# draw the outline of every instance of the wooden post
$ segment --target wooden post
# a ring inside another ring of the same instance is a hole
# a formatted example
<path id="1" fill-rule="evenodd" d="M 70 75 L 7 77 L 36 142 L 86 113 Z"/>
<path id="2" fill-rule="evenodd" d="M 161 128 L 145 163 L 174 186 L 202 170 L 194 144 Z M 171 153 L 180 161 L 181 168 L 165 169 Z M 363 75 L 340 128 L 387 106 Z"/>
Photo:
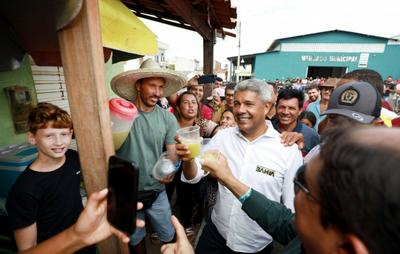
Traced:
<path id="1" fill-rule="evenodd" d="M 114 152 L 107 99 L 107 92 L 104 81 L 104 60 L 101 36 L 98 0 L 85 0 L 81 11 L 77 18 L 70 25 L 58 32 L 58 36 L 71 113 L 73 121 L 75 134 L 77 142 L 86 190 L 90 193 L 103 189 L 107 186 L 107 165 L 108 159 Z M 119 253 L 118 241 L 113 237 L 99 244 L 100 253 Z"/>
<path id="2" fill-rule="evenodd" d="M 212 36 L 213 40 L 209 40 L 203 37 L 203 73 L 206 74 L 213 74 L 213 70 L 214 56 L 213 51 L 215 35 L 212 31 Z M 212 92 L 212 85 L 208 84 L 204 86 L 204 92 L 203 101 L 207 101 L 206 100 L 207 97 L 211 96 Z"/>

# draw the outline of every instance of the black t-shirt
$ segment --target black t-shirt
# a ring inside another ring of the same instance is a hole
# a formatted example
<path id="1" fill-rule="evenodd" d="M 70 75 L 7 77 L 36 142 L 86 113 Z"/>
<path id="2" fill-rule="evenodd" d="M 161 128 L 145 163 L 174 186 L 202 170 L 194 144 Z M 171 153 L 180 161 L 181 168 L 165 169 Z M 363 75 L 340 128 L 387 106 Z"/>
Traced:
<path id="1" fill-rule="evenodd" d="M 69 149 L 66 153 L 66 162 L 59 168 L 50 172 L 39 172 L 31 170 L 28 166 L 22 173 L 12 187 L 8 195 L 6 207 L 10 220 L 10 224 L 13 230 L 20 229 L 31 225 L 36 222 L 37 228 L 37 243 L 41 242 L 51 237 L 67 228 L 77 221 L 79 215 L 83 208 L 80 192 L 80 177 L 81 175 L 79 159 L 77 152 Z"/>

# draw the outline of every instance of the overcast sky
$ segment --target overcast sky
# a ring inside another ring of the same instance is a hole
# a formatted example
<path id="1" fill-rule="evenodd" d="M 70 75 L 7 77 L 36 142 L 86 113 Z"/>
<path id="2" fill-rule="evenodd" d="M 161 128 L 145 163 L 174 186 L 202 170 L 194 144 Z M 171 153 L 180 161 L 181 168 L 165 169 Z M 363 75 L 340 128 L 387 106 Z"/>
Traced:
<path id="1" fill-rule="evenodd" d="M 266 50 L 275 39 L 325 31 L 337 29 L 385 37 L 392 37 L 400 34 L 400 0 L 337 0 L 333 1 L 319 0 L 230 0 L 237 7 L 238 19 L 241 23 L 241 55 L 262 52 Z M 166 25 L 160 23 L 142 19 L 157 36 L 160 41 L 168 44 L 169 48 L 167 58 L 173 58 L 177 56 L 196 59 L 202 62 L 203 45 L 201 36 L 194 32 L 188 30 Z M 226 57 L 238 55 L 237 38 L 227 37 L 223 40 L 218 38 L 214 50 L 215 59 L 223 63 L 227 63 Z"/>

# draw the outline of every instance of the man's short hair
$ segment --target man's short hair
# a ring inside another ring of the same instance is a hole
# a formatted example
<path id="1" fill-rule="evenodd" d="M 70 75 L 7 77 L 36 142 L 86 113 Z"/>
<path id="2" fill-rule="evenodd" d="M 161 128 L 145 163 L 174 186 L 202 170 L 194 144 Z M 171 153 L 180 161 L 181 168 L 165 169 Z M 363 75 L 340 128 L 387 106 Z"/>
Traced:
<path id="1" fill-rule="evenodd" d="M 307 88 L 306 90 L 307 92 L 314 89 L 319 90 L 318 84 L 314 83 L 311 83 Z"/>
<path id="2" fill-rule="evenodd" d="M 37 104 L 37 105 L 30 113 L 28 119 L 28 126 L 29 130 L 32 134 L 36 134 L 37 130 L 41 129 L 50 128 L 67 128 L 72 130 L 73 126 L 72 124 L 72 120 L 69 114 L 64 110 L 53 104 L 45 102 L 42 102 Z"/>
<path id="3" fill-rule="evenodd" d="M 374 86 L 383 97 L 384 89 L 384 82 L 381 75 L 377 72 L 371 69 L 357 69 L 343 75 L 340 79 L 345 79 L 359 81 L 366 82 Z"/>
<path id="4" fill-rule="evenodd" d="M 278 105 L 280 100 L 282 99 L 287 100 L 293 99 L 294 98 L 298 100 L 298 103 L 299 109 L 302 109 L 304 100 L 304 96 L 302 91 L 295 89 L 282 89 L 279 93 L 277 99 L 277 105 Z"/>
<path id="5" fill-rule="evenodd" d="M 258 94 L 259 95 L 262 102 L 271 102 L 272 98 L 272 92 L 267 86 L 269 85 L 264 81 L 256 79 L 248 79 L 240 82 L 236 85 L 235 89 L 235 93 L 239 91 L 252 91 Z"/>
<path id="6" fill-rule="evenodd" d="M 225 97 L 226 95 L 226 91 L 229 90 L 235 90 L 236 82 L 232 82 L 228 84 L 225 88 Z"/>
<path id="7" fill-rule="evenodd" d="M 399 139 L 399 130 L 376 127 L 361 127 L 353 129 L 335 129 L 330 133 L 322 146 L 320 156 L 322 160 L 321 170 L 318 177 L 319 195 L 321 210 L 320 219 L 324 227 L 333 227 L 344 233 L 354 234 L 363 241 L 370 253 L 396 253 L 400 248 L 400 190 L 399 186 L 400 178 L 399 162 L 400 158 L 400 149 L 392 138 Z"/>
<path id="8" fill-rule="evenodd" d="M 223 79 L 219 77 L 216 77 L 215 81 L 222 82 L 223 82 Z"/>

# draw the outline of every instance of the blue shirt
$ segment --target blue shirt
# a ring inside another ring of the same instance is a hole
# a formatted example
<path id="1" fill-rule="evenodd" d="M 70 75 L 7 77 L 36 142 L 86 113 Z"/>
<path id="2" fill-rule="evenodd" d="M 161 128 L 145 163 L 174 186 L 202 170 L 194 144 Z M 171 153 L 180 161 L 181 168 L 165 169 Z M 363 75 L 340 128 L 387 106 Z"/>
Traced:
<path id="1" fill-rule="evenodd" d="M 314 128 L 317 132 L 318 130 L 318 126 L 321 121 L 325 119 L 326 116 L 321 116 L 320 107 L 320 100 L 313 102 L 308 105 L 307 110 L 308 111 L 312 112 L 315 116 L 317 120 L 315 125 Z"/>

